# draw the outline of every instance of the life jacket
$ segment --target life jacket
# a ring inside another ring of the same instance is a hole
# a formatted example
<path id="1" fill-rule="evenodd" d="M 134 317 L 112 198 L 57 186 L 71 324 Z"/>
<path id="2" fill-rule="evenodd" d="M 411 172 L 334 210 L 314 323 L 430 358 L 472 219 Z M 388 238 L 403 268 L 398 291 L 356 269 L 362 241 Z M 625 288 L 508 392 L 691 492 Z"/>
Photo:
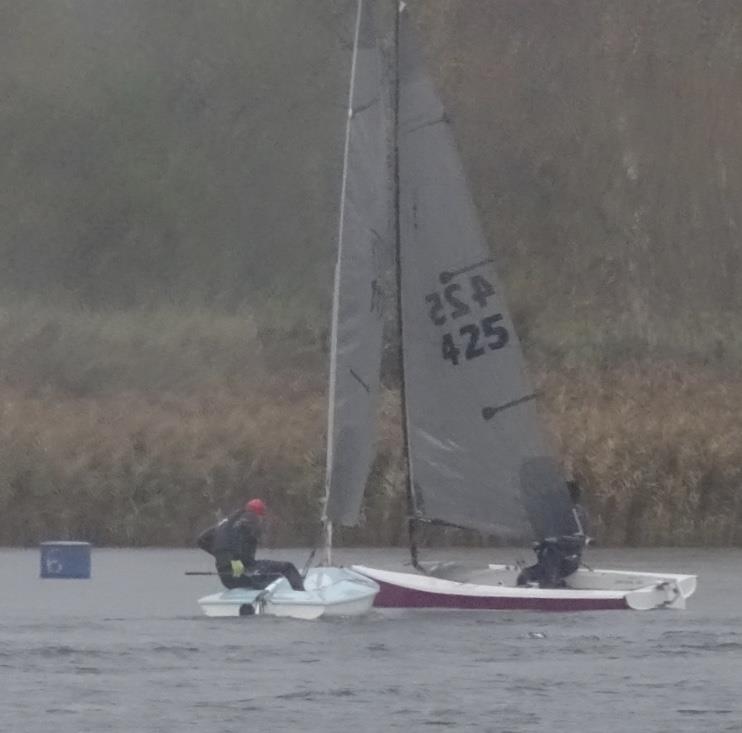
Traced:
<path id="1" fill-rule="evenodd" d="M 218 572 L 229 571 L 231 561 L 240 559 L 247 568 L 254 563 L 260 532 L 260 527 L 255 517 L 243 511 L 239 511 L 221 521 L 215 528 L 211 552 L 216 559 Z"/>
<path id="2" fill-rule="evenodd" d="M 212 554 L 216 555 L 220 553 L 230 552 L 236 556 L 237 552 L 237 536 L 235 530 L 235 522 L 238 520 L 241 512 L 224 519 L 216 525 L 213 537 L 212 548 Z"/>

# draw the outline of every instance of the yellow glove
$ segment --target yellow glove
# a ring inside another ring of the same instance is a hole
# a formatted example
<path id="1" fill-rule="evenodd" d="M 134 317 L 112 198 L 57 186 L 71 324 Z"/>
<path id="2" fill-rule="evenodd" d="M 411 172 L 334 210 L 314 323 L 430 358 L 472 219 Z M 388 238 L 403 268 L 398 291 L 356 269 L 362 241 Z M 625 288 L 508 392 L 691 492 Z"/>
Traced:
<path id="1" fill-rule="evenodd" d="M 244 574 L 245 568 L 243 562 L 240 560 L 232 560 L 231 562 L 232 574 L 234 578 L 238 578 Z"/>

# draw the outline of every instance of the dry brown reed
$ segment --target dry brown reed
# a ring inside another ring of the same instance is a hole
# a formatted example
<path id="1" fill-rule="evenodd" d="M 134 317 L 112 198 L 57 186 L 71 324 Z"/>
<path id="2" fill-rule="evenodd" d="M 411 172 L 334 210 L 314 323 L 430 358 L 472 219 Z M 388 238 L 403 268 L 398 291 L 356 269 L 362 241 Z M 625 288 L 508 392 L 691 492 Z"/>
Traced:
<path id="1" fill-rule="evenodd" d="M 719 367 L 646 361 L 629 363 L 609 369 L 585 366 L 542 375 L 540 380 L 548 399 L 548 418 L 567 467 L 587 488 L 586 502 L 591 509 L 595 536 L 607 544 L 704 544 L 725 545 L 742 543 L 742 381 L 737 374 Z"/>
<path id="2" fill-rule="evenodd" d="M 51 538 L 89 539 L 97 544 L 144 545 L 190 545 L 197 531 L 250 496 L 261 495 L 274 507 L 273 544 L 309 544 L 317 540 L 324 470 L 325 398 L 324 358 L 318 337 L 301 342 L 301 330 L 264 332 L 241 315 L 179 314 L 77 315 L 35 312 L 35 320 L 0 317 L 3 342 L 0 364 L 0 544 L 28 544 Z M 550 431 L 567 470 L 583 481 L 597 541 L 607 544 L 742 544 L 742 429 L 742 378 L 725 365 L 646 358 L 609 366 L 561 361 L 537 374 Z M 401 544 L 405 542 L 405 509 L 396 394 L 384 393 L 379 452 L 367 492 L 362 526 L 337 533 L 339 543 Z"/>
<path id="3" fill-rule="evenodd" d="M 33 395 L 8 387 L 1 390 L 0 536 L 4 544 L 28 544 L 48 537 L 89 539 L 97 544 L 164 545 L 190 544 L 197 529 L 252 495 L 261 495 L 285 517 L 283 541 L 297 528 L 296 541 L 306 541 L 310 518 L 316 520 L 321 473 L 316 451 L 321 447 L 324 416 L 318 396 L 283 381 L 263 383 L 259 389 L 241 391 L 205 387 L 189 395 L 151 395 L 130 392 L 117 395 L 82 398 L 55 393 Z"/>

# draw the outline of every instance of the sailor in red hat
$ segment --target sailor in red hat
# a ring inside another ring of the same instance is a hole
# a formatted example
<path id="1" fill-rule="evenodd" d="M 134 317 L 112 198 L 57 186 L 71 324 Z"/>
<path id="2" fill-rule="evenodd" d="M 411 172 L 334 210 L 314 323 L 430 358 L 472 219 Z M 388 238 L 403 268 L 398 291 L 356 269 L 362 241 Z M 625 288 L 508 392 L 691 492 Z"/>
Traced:
<path id="1" fill-rule="evenodd" d="M 304 591 L 302 576 L 292 563 L 272 560 L 256 560 L 256 553 L 259 542 L 262 536 L 267 510 L 266 502 L 259 498 L 252 498 L 239 509 L 216 525 L 202 532 L 197 539 L 198 546 L 215 557 L 217 571 L 224 586 L 228 588 L 243 587 L 253 589 L 262 589 L 282 575 L 286 578 L 294 590 Z"/>

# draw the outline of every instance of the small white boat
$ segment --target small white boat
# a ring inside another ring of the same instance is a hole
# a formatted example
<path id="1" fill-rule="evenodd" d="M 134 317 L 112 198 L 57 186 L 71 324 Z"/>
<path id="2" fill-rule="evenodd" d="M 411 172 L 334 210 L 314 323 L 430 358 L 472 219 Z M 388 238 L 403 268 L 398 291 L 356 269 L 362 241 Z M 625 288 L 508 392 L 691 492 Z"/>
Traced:
<path id="1" fill-rule="evenodd" d="M 494 565 L 476 569 L 463 567 L 452 562 L 429 566 L 430 575 L 396 572 L 358 566 L 352 568 L 376 581 L 381 588 L 374 605 L 387 608 L 447 608 L 481 610 L 593 611 L 604 610 L 619 610 L 684 609 L 686 601 L 696 590 L 696 577 L 691 575 L 646 573 L 582 568 L 566 578 L 564 588 L 550 589 L 516 586 L 516 580 L 521 568 L 516 566 Z"/>
<path id="2" fill-rule="evenodd" d="M 305 591 L 294 591 L 286 579 L 281 577 L 262 590 L 237 588 L 205 596 L 198 601 L 205 615 L 212 617 L 234 617 L 256 615 L 265 615 L 310 620 L 322 617 L 355 616 L 366 613 L 371 607 L 380 587 L 375 581 L 349 569 L 337 567 L 320 567 L 309 570 L 304 581 Z"/>

